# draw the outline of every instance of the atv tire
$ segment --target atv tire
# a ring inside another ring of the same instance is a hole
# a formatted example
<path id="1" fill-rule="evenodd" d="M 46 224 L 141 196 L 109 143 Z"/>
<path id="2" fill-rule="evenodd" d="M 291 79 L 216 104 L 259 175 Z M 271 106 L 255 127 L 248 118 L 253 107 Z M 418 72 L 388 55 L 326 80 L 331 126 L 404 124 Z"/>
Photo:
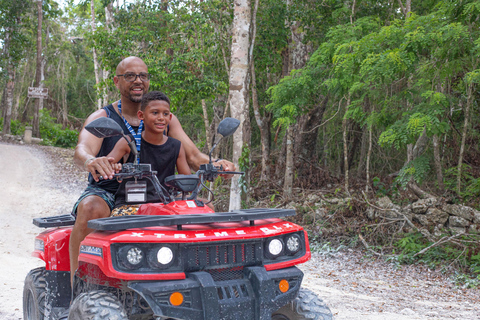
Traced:
<path id="1" fill-rule="evenodd" d="M 331 311 L 321 299 L 314 293 L 308 289 L 301 288 L 296 299 L 281 308 L 272 314 L 272 320 L 332 320 L 333 316 Z"/>
<path id="2" fill-rule="evenodd" d="M 46 299 L 47 292 L 46 289 L 46 282 L 44 273 L 46 268 L 42 267 L 33 269 L 27 274 L 24 282 L 23 299 L 23 320 L 44 320 L 45 313 Z"/>
<path id="3" fill-rule="evenodd" d="M 125 310 L 120 302 L 113 294 L 100 290 L 94 290 L 84 293 L 83 293 L 76 297 L 70 307 L 68 320 L 128 320 Z"/>

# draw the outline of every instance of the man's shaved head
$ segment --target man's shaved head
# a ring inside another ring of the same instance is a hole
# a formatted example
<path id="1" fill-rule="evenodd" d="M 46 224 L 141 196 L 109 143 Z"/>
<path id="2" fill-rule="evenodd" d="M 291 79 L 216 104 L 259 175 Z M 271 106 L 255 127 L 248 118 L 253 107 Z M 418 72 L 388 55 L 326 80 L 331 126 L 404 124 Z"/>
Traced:
<path id="1" fill-rule="evenodd" d="M 131 82 L 126 81 L 124 77 L 125 73 L 132 73 L 136 75 L 143 73 L 148 73 L 148 69 L 146 64 L 139 58 L 134 56 L 130 56 L 122 60 L 118 65 L 116 69 L 116 74 L 114 77 L 114 82 L 116 86 L 119 90 L 121 95 L 131 101 L 136 103 L 140 103 L 143 95 L 148 92 L 149 84 L 149 80 L 145 81 L 142 81 L 141 78 L 137 77 Z"/>
<path id="2" fill-rule="evenodd" d="M 116 72 L 117 76 L 119 74 L 123 74 L 128 65 L 133 62 L 136 64 L 140 63 L 142 64 L 147 68 L 146 64 L 143 61 L 143 60 L 135 56 L 131 56 L 124 59 L 117 65 Z"/>

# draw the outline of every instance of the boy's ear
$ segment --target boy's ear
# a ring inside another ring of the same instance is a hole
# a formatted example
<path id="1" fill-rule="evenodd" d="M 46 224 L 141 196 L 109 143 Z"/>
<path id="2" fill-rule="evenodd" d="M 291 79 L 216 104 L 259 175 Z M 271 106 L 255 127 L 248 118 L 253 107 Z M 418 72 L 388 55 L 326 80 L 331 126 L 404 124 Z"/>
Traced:
<path id="1" fill-rule="evenodd" d="M 137 113 L 137 117 L 141 120 L 144 120 L 144 116 L 143 111 L 139 110 Z"/>
<path id="2" fill-rule="evenodd" d="M 169 116 L 171 118 L 168 120 L 171 120 L 173 116 L 173 114 L 171 112 Z"/>

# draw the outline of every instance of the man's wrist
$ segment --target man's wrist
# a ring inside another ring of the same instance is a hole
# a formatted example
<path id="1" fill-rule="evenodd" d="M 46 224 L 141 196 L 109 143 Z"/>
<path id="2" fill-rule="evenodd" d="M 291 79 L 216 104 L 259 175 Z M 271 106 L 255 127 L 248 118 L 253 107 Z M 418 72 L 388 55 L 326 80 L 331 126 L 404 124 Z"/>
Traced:
<path id="1" fill-rule="evenodd" d="M 87 166 L 90 161 L 95 159 L 97 157 L 91 157 L 87 159 L 84 163 L 84 169 L 87 170 Z"/>

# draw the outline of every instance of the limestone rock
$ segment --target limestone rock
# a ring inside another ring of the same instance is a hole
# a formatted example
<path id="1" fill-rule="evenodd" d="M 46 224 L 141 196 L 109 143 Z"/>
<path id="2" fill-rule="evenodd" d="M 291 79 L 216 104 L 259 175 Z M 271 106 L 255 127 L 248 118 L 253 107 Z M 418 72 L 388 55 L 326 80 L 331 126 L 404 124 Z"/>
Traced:
<path id="1" fill-rule="evenodd" d="M 475 213 L 478 213 L 478 211 L 472 208 L 466 206 L 453 204 L 447 204 L 443 206 L 444 211 L 453 216 L 457 216 L 460 217 L 469 221 L 473 221 L 474 217 L 475 217 Z"/>
<path id="2" fill-rule="evenodd" d="M 457 234 L 466 233 L 466 231 L 465 227 L 449 227 L 449 228 L 453 233 Z"/>
<path id="3" fill-rule="evenodd" d="M 378 207 L 386 209 L 389 209 L 393 207 L 393 203 L 390 199 L 390 198 L 386 196 L 379 199 L 378 199 L 376 203 Z"/>
<path id="4" fill-rule="evenodd" d="M 413 213 L 418 214 L 424 214 L 427 212 L 428 208 L 433 207 L 436 203 L 436 199 L 434 198 L 426 198 L 428 199 L 423 199 L 419 200 L 412 204 L 412 209 Z"/>
<path id="5" fill-rule="evenodd" d="M 375 220 L 375 219 L 377 216 L 376 209 L 375 211 L 372 207 L 368 207 L 366 212 L 367 218 L 371 220 Z"/>
<path id="6" fill-rule="evenodd" d="M 449 226 L 450 228 L 455 227 L 466 227 L 470 225 L 469 221 L 461 217 L 457 216 L 450 216 L 449 219 Z"/>

